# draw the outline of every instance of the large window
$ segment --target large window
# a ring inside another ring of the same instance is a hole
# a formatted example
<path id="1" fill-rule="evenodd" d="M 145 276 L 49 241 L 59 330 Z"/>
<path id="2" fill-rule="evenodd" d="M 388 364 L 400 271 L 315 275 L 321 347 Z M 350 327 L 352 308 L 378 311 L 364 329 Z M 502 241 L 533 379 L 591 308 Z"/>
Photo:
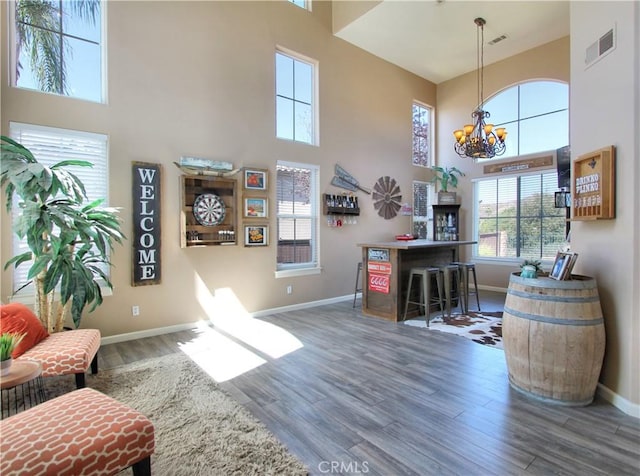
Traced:
<path id="1" fill-rule="evenodd" d="M 25 88 L 103 103 L 102 33 L 103 5 L 100 0 L 16 0 L 14 9 L 15 25 L 12 85 Z"/>
<path id="2" fill-rule="evenodd" d="M 417 166 L 430 167 L 432 164 L 432 152 L 431 154 L 432 142 L 431 137 L 432 123 L 431 119 L 432 115 L 432 108 L 419 103 L 414 102 L 412 108 L 413 142 L 412 163 Z"/>
<path id="3" fill-rule="evenodd" d="M 311 0 L 287 0 L 291 3 L 298 6 L 299 7 L 304 9 L 311 10 Z"/>
<path id="4" fill-rule="evenodd" d="M 318 269 L 318 221 L 319 217 L 318 190 L 319 170 L 317 166 L 278 161 L 277 166 L 277 234 L 278 238 L 277 249 L 277 267 L 279 271 L 287 270 Z"/>
<path id="5" fill-rule="evenodd" d="M 302 142 L 317 145 L 316 118 L 316 64 L 310 60 L 278 51 L 276 57 L 276 134 L 278 138 Z"/>
<path id="6" fill-rule="evenodd" d="M 30 150 L 38 161 L 45 165 L 50 166 L 63 160 L 84 160 L 92 163 L 94 167 L 75 167 L 73 172 L 84 184 L 88 198 L 87 203 L 99 199 L 105 199 L 102 205 L 107 207 L 108 189 L 108 172 L 107 135 L 97 134 L 11 122 L 10 127 L 10 136 Z M 13 278 L 13 291 L 15 292 L 28 283 L 27 276 L 31 263 L 24 263 L 14 269 Z M 13 237 L 13 256 L 27 252 L 28 248 L 26 242 L 19 239 L 14 232 Z M 12 220 L 17 219 L 19 212 L 19 207 L 12 206 Z M 108 269 L 103 270 L 108 274 Z"/>
<path id="7" fill-rule="evenodd" d="M 555 209 L 554 193 L 557 189 L 557 174 L 556 171 L 535 175 L 514 176 L 480 180 L 474 184 L 477 222 L 477 256 L 487 258 L 499 258 L 553 260 L 565 239 L 565 209 Z"/>
<path id="8" fill-rule="evenodd" d="M 503 157 L 512 157 L 545 151 L 554 150 L 569 144 L 568 100 L 569 102 L 568 84 L 552 81 L 533 81 L 514 86 L 502 92 L 485 102 L 484 109 L 490 112 L 491 116 L 487 122 L 493 123 L 497 127 L 506 127 L 508 134 L 506 142 L 506 150 Z"/>

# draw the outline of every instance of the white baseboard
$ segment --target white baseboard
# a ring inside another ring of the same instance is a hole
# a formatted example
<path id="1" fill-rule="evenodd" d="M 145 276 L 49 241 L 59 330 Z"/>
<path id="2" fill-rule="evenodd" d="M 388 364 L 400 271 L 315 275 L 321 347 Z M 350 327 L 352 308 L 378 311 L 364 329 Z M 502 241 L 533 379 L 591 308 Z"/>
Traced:
<path id="1" fill-rule="evenodd" d="M 479 290 L 484 290 L 498 292 L 507 294 L 507 288 L 483 285 L 479 284 L 478 287 Z"/>
<path id="2" fill-rule="evenodd" d="M 102 345 L 112 344 L 161 335 L 200 327 L 205 321 L 195 322 L 163 327 L 104 337 L 100 340 Z M 250 314 L 253 317 L 262 317 L 277 313 L 297 310 L 331 304 L 353 299 L 353 294 L 343 296 L 286 306 L 258 311 Z M 360 292 L 357 296 L 361 297 Z"/>
<path id="3" fill-rule="evenodd" d="M 612 391 L 607 387 L 600 383 L 599 382 L 596 393 L 604 399 L 623 412 L 635 418 L 640 418 L 640 404 L 634 403 Z"/>

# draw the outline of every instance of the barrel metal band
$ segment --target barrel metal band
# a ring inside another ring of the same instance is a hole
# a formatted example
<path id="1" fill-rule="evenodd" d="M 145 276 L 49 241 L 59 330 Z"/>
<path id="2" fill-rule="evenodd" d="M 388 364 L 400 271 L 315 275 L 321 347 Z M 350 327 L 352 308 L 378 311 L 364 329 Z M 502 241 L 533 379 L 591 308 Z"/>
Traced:
<path id="1" fill-rule="evenodd" d="M 551 317 L 530 314 L 515 310 L 505 306 L 504 308 L 504 312 L 520 318 L 540 322 L 560 325 L 583 326 L 590 326 L 599 325 L 604 323 L 604 319 L 600 318 L 584 320 L 580 319 L 562 319 Z"/>
<path id="2" fill-rule="evenodd" d="M 521 297 L 533 300 L 540 300 L 556 302 L 579 303 L 585 302 L 583 303 L 599 302 L 599 296 L 597 295 L 578 297 L 565 297 L 553 295 L 543 294 L 533 294 L 509 288 L 506 293 L 514 296 Z"/>

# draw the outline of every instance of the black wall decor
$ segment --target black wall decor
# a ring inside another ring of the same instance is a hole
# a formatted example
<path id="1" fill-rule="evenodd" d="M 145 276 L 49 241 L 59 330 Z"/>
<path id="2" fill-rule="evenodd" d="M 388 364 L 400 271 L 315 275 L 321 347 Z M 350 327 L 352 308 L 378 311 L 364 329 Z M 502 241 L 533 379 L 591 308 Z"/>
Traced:
<path id="1" fill-rule="evenodd" d="M 140 162 L 132 162 L 133 219 L 132 254 L 132 286 L 160 284 L 161 280 L 161 185 L 162 165 Z"/>

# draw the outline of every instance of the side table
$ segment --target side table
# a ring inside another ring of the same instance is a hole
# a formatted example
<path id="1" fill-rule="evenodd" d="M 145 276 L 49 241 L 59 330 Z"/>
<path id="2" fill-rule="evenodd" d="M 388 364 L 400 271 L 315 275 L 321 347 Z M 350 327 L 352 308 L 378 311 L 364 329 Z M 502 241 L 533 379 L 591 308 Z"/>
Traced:
<path id="1" fill-rule="evenodd" d="M 13 408 L 14 414 L 33 406 L 43 402 L 46 399 L 42 377 L 42 368 L 40 363 L 33 361 L 14 361 L 11 366 L 9 374 L 0 378 L 0 386 L 1 396 L 0 400 L 1 410 L 0 414 L 2 418 L 10 416 Z"/>

